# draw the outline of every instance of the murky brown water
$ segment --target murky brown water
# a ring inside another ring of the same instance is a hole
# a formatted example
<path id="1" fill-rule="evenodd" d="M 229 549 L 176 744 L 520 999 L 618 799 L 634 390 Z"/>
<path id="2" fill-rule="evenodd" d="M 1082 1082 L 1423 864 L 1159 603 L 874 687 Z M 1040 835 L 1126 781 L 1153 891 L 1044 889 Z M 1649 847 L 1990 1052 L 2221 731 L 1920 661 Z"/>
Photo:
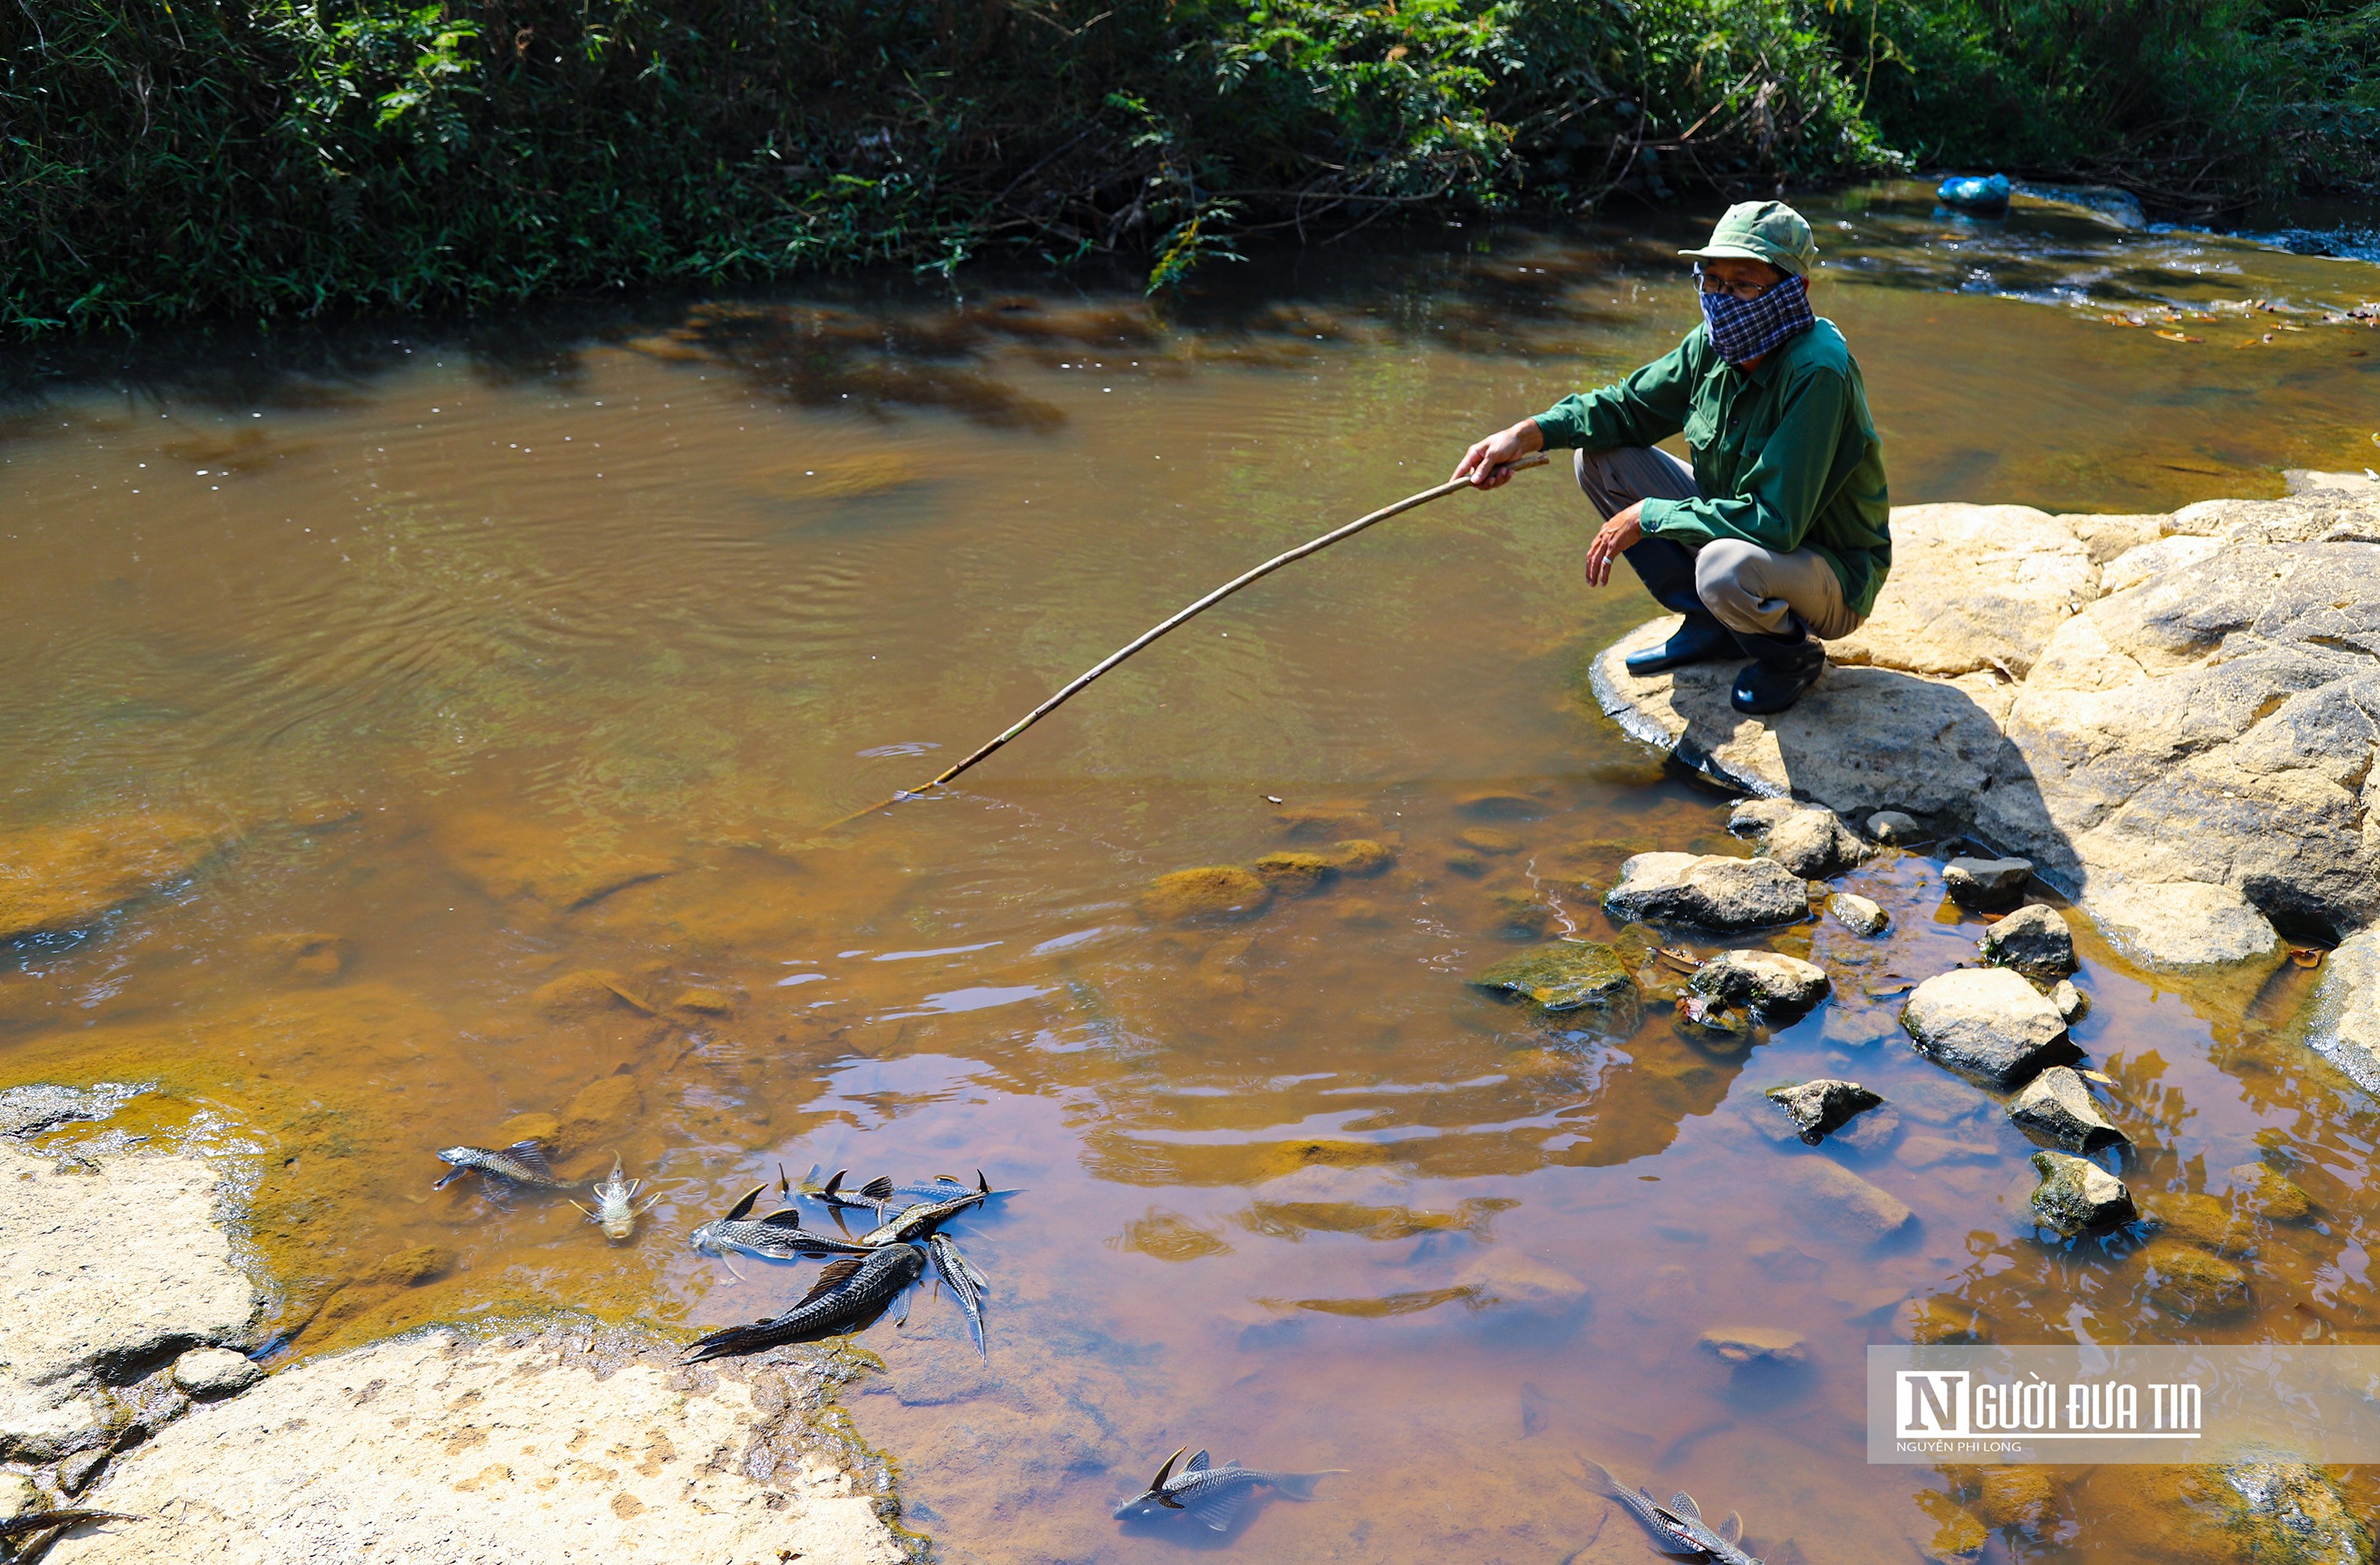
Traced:
<path id="1" fill-rule="evenodd" d="M 1910 1055 L 1891 1020 L 1899 991 L 1972 952 L 1926 859 L 1893 858 L 1849 879 L 1897 914 L 1881 944 L 1808 926 L 1772 940 L 1837 969 L 1837 1001 L 1742 1053 L 1684 1043 L 1658 1006 L 1624 1039 L 1553 1032 L 1462 981 L 1545 930 L 1610 937 L 1591 891 L 1639 848 L 1727 850 L 1723 802 L 1671 779 L 1581 701 L 1585 661 L 1649 605 L 1579 583 L 1584 504 L 1553 473 L 1439 504 L 1273 579 L 1135 661 L 942 798 L 823 835 L 839 815 L 935 771 L 1145 625 L 1278 548 L 1440 478 L 1468 438 L 1660 351 L 1694 311 L 1659 244 L 1450 235 L 1447 246 L 1282 257 L 1162 309 L 1121 297 L 819 292 L 183 357 L 23 408 L 0 444 L 0 822 L 12 854 L 161 831 L 195 867 L 80 938 L 20 940 L 0 966 L 0 1080 L 154 1080 L 132 1130 L 197 1124 L 257 1175 L 256 1244 L 285 1284 L 286 1353 L 317 1352 L 416 1323 L 565 1304 L 684 1327 L 749 1318 L 787 1303 L 815 1269 L 745 1262 L 743 1281 L 686 1250 L 686 1228 L 784 1167 L 990 1174 L 1026 1192 L 956 1230 L 994 1284 L 988 1372 L 942 1299 L 865 1339 L 888 1365 L 854 1412 L 901 1460 L 909 1516 L 951 1560 L 1155 1560 L 1207 1547 L 1310 1560 L 1640 1560 L 1647 1546 L 1574 1482 L 1576 1451 L 1743 1513 L 1770 1560 L 1902 1560 L 1935 1535 L 1944 1477 L 1863 1465 L 1861 1350 L 1907 1332 L 1916 1300 L 2003 1340 L 2373 1338 L 2369 1103 L 2287 1038 L 2301 976 L 2176 994 L 2091 946 L 2082 1039 L 2145 1150 L 2134 1187 L 2228 1195 L 2261 1159 L 2312 1192 L 2312 1221 L 2253 1227 L 2250 1307 L 2194 1319 L 2155 1301 L 2137 1244 L 2046 1249 L 2025 1220 L 2026 1146 L 1985 1098 Z M 2277 468 L 2374 462 L 2380 334 L 2321 316 L 2380 291 L 2373 268 L 2036 216 L 1978 232 L 1883 198 L 1827 212 L 1824 302 L 1863 358 L 1900 503 L 1951 498 L 2128 512 L 2277 489 Z M 1297 831 L 1393 843 L 1396 866 L 1220 928 L 1151 926 L 1135 902 L 1153 875 L 1304 845 Z M 1268 1503 L 1232 1541 L 1121 1529 L 1106 1512 L 1183 1442 L 1263 1465 L 1348 1468 L 1313 1504 Z M 636 1243 L 615 1249 L 558 1200 L 430 1190 L 437 1146 L 552 1134 L 575 1174 L 623 1159 L 662 1196 Z M 1865 1157 L 1772 1142 L 1759 1090 L 1818 1074 L 1855 1075 L 1901 1108 L 1898 1144 Z M 2149 1558 L 2122 1473 L 2072 1472 L 2044 1535 L 1998 1538 L 1987 1559 Z M 1878 1251 L 1812 1224 L 1790 1195 L 1790 1162 L 1841 1157 L 1917 1209 L 1916 1232 Z M 1804 1336 L 1806 1370 L 1734 1373 L 1695 1346 L 1706 1328 L 1750 1324 Z"/>

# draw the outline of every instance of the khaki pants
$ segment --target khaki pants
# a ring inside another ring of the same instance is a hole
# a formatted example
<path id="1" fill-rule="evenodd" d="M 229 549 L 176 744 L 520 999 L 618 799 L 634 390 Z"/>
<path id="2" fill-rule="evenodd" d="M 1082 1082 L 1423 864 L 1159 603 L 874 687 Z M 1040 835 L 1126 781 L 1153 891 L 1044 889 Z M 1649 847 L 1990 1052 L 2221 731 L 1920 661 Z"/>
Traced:
<path id="1" fill-rule="evenodd" d="M 1741 540 L 1720 539 L 1694 549 L 1670 539 L 1648 536 L 1623 554 L 1657 601 L 1679 613 L 1707 613 L 1731 632 L 1751 635 L 1791 635 L 1794 620 L 1821 640 L 1841 637 L 1857 629 L 1864 618 L 1849 611 L 1837 573 L 1818 552 L 1807 548 L 1781 553 Z M 1576 454 L 1575 469 L 1579 485 L 1605 520 L 1640 500 L 1699 498 L 1691 467 L 1658 448 L 1624 447 Z"/>

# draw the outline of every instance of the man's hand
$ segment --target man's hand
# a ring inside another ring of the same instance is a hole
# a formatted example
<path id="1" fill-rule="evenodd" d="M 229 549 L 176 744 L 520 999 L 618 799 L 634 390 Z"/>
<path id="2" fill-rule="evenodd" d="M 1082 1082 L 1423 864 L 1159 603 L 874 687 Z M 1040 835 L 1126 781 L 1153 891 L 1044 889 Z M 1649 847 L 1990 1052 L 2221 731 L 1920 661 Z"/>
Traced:
<path id="1" fill-rule="evenodd" d="M 1468 478 L 1475 488 L 1490 491 L 1508 481 L 1513 474 L 1510 464 L 1544 449 L 1543 433 L 1534 419 L 1526 419 L 1473 444 L 1451 474 L 1451 479 Z"/>
<path id="2" fill-rule="evenodd" d="M 1591 544 L 1586 556 L 1585 570 L 1587 583 L 1598 588 L 1609 584 L 1615 557 L 1642 540 L 1641 514 L 1642 501 L 1630 505 L 1607 521 Z"/>

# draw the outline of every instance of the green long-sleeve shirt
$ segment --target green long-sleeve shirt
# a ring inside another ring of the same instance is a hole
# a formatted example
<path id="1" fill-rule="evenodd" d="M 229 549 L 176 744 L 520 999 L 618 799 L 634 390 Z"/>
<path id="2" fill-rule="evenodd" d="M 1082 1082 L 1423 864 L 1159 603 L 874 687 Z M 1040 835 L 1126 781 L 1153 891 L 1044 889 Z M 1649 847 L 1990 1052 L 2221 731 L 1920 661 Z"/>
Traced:
<path id="1" fill-rule="evenodd" d="M 1646 446 L 1682 431 L 1702 499 L 1647 500 L 1641 509 L 1642 530 L 1694 547 L 1720 537 L 1744 540 L 1781 552 L 1812 547 L 1833 566 L 1852 612 L 1868 614 L 1891 564 L 1887 484 L 1878 438 L 1867 407 L 1861 373 L 1839 329 L 1822 318 L 1747 372 L 1720 358 L 1699 324 L 1670 353 L 1612 385 L 1566 397 L 1536 419 L 1548 449 Z"/>

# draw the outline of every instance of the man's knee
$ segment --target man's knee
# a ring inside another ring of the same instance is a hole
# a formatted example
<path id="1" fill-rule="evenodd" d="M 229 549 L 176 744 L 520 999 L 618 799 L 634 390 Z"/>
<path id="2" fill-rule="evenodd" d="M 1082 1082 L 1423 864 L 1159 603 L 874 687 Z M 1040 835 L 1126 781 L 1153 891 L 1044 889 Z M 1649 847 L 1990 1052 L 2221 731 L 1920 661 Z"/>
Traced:
<path id="1" fill-rule="evenodd" d="M 1697 596 L 1716 612 L 1723 602 L 1730 605 L 1752 602 L 1767 595 L 1755 577 L 1755 567 L 1766 552 L 1742 540 L 1718 539 L 1704 545 L 1694 555 L 1694 584 Z"/>

